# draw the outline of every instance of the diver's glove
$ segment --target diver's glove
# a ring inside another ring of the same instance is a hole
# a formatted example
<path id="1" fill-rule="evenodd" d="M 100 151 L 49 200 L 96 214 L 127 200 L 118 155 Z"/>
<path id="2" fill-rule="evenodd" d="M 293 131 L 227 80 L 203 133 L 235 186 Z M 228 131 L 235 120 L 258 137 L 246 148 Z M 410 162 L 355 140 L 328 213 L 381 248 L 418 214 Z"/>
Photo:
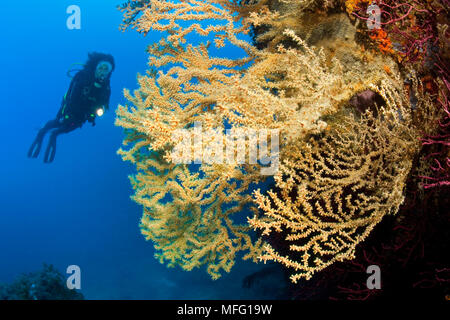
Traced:
<path id="1" fill-rule="evenodd" d="M 95 126 L 95 116 L 94 114 L 90 114 L 90 115 L 87 120 L 93 125 L 91 126 Z"/>

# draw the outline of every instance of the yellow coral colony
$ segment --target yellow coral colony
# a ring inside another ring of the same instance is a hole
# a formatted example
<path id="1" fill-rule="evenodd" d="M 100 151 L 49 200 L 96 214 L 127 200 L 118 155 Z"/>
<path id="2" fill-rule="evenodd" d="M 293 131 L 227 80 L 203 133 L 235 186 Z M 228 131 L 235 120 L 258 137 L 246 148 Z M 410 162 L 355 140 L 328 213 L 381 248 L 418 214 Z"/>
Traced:
<path id="1" fill-rule="evenodd" d="M 245 32 L 244 28 L 235 28 L 233 19 L 228 11 L 214 4 L 202 1 L 176 3 L 164 1 L 152 1 L 135 26 L 139 31 L 146 32 L 151 29 L 170 32 L 167 37 L 149 48 L 151 66 L 156 68 L 169 67 L 167 72 L 160 71 L 155 79 L 149 75 L 137 77 L 141 87 L 132 94 L 125 90 L 125 95 L 134 107 L 119 106 L 116 124 L 128 129 L 125 144 L 132 144 L 131 149 L 118 151 L 124 158 L 136 164 L 139 173 L 131 179 L 136 192 L 133 198 L 145 208 L 141 224 L 142 233 L 155 244 L 158 259 L 170 266 L 181 265 L 186 271 L 202 265 L 207 265 L 208 273 L 215 279 L 219 277 L 221 270 L 229 271 L 234 263 L 237 251 L 248 251 L 244 258 L 253 258 L 256 262 L 256 256 L 261 253 L 261 241 L 253 241 L 248 232 L 250 228 L 242 217 L 240 224 L 233 221 L 233 216 L 241 212 L 253 202 L 248 190 L 250 184 L 262 179 L 256 166 L 229 164 L 202 164 L 198 170 L 194 170 L 191 165 L 170 163 L 170 152 L 176 144 L 173 133 L 178 129 L 192 130 L 194 122 L 200 122 L 204 129 L 224 129 L 223 116 L 214 105 L 225 89 L 240 78 L 242 66 L 250 61 L 249 54 L 241 59 L 232 59 L 210 57 L 208 44 L 182 46 L 187 35 L 194 30 L 202 35 L 216 34 L 216 46 L 221 47 L 226 40 L 247 51 L 254 50 L 249 44 L 238 39 L 235 34 Z M 220 20 L 224 23 L 203 28 L 199 23 L 183 28 L 176 23 L 185 20 L 202 21 L 211 19 Z M 159 22 L 165 19 L 170 20 L 166 26 Z"/>
<path id="2" fill-rule="evenodd" d="M 130 17 L 139 10 L 141 14 L 131 25 L 144 34 L 152 30 L 164 32 L 165 38 L 148 48 L 150 69 L 159 71 L 138 77 L 139 89 L 132 94 L 125 89 L 125 96 L 131 104 L 118 107 L 116 124 L 126 129 L 125 149 L 118 150 L 124 159 L 134 163 L 139 171 L 131 179 L 135 193 L 133 199 L 144 207 L 141 229 L 146 238 L 153 241 L 160 261 L 189 270 L 204 265 L 214 279 L 220 277 L 221 270 L 230 271 L 238 252 L 246 252 L 245 258 L 277 261 L 294 270 L 292 281 L 310 277 L 316 272 L 335 262 L 353 258 L 356 247 L 386 214 L 395 214 L 403 200 L 403 191 L 413 158 L 419 148 L 414 119 L 408 99 L 403 96 L 402 79 L 395 63 L 388 57 L 362 51 L 355 41 L 356 31 L 345 12 L 329 14 L 318 13 L 316 7 L 331 7 L 337 1 L 270 1 L 266 0 L 236 1 L 217 0 L 201 1 L 169 1 L 151 0 L 141 8 L 127 8 L 125 18 Z M 178 141 L 173 134 L 177 129 L 193 130 L 194 123 L 200 122 L 204 129 L 218 129 L 223 136 L 226 122 L 233 128 L 278 129 L 280 133 L 280 168 L 275 177 L 275 189 L 266 193 L 257 190 L 251 196 L 252 187 L 263 180 L 259 165 L 203 163 L 197 166 L 171 163 L 170 153 Z M 384 97 L 385 106 L 374 115 L 369 112 L 361 115 L 350 109 L 349 101 L 352 96 L 369 88 Z M 282 231 L 291 252 L 284 256 L 261 239 L 255 240 L 249 235 L 252 228 L 262 231 L 263 236 Z M 264 44 L 260 49 L 244 40 L 252 25 L 268 27 L 256 36 L 257 43 Z M 212 56 L 212 52 L 225 54 L 223 47 L 237 47 L 246 55 L 235 59 Z M 214 39 L 215 49 L 208 43 L 193 43 L 188 40 L 192 32 Z M 248 218 L 249 224 L 239 223 L 239 216 Z M 418 109 L 427 101 L 419 99 Z"/>

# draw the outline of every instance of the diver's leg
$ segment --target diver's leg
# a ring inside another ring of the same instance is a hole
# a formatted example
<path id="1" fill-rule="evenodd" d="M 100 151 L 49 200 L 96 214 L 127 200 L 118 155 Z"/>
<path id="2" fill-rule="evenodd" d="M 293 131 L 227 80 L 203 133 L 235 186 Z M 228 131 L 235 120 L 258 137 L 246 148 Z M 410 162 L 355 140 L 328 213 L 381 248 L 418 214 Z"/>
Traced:
<path id="1" fill-rule="evenodd" d="M 58 130 L 56 130 L 51 133 L 47 147 L 44 157 L 44 163 L 48 163 L 52 162 L 55 156 L 56 148 L 56 140 L 57 134 L 54 133 Z"/>
<path id="2" fill-rule="evenodd" d="M 71 131 L 75 129 L 77 127 L 63 125 L 52 132 L 50 136 L 49 141 L 44 157 L 44 161 L 45 163 L 49 163 L 53 161 L 55 156 L 56 150 L 56 140 L 58 135 L 62 133 L 66 133 Z"/>
<path id="3" fill-rule="evenodd" d="M 30 147 L 28 153 L 28 157 L 36 158 L 39 155 L 42 144 L 43 139 L 48 130 L 58 127 L 59 123 L 56 119 L 55 119 L 48 121 L 45 126 L 41 129 L 39 131 L 34 141 Z"/>

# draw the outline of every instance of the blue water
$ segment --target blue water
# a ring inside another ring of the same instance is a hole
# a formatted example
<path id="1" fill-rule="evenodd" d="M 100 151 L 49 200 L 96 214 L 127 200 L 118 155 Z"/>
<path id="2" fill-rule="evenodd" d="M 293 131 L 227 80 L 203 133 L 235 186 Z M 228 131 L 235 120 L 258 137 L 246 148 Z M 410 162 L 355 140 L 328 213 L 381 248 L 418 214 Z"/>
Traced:
<path id="1" fill-rule="evenodd" d="M 145 37 L 132 30 L 123 33 L 118 30 L 122 14 L 114 7 L 124 0 L 42 1 L 2 1 L 0 68 L 0 89 L 1 105 L 0 129 L 2 140 L 0 174 L 0 282 L 12 282 L 20 273 L 40 270 L 43 263 L 52 264 L 63 273 L 72 263 L 81 267 L 81 291 L 87 299 L 219 299 L 259 298 L 259 293 L 241 287 L 244 276 L 260 269 L 260 265 L 238 261 L 231 273 L 216 281 L 210 279 L 204 268 L 189 272 L 182 271 L 178 268 L 170 269 L 155 260 L 152 243 L 145 241 L 138 227 L 142 209 L 129 198 L 133 191 L 127 177 L 134 169 L 132 165 L 123 161 L 116 153 L 123 139 L 122 128 L 114 126 L 116 105 L 126 103 L 122 93 L 123 88 L 136 89 L 136 73 L 144 73 L 147 66 L 146 46 L 160 37 L 156 32 Z M 109 53 L 115 57 L 116 69 L 111 78 L 110 110 L 93 127 L 87 122 L 79 129 L 59 137 L 55 161 L 44 165 L 42 158 L 47 142 L 45 138 L 39 159 L 27 159 L 26 153 L 39 128 L 56 115 L 62 98 L 70 83 L 66 73 L 72 63 L 84 63 L 90 51 Z M 66 9 L 71 3 L 81 7 L 81 30 L 68 30 L 66 26 Z"/>

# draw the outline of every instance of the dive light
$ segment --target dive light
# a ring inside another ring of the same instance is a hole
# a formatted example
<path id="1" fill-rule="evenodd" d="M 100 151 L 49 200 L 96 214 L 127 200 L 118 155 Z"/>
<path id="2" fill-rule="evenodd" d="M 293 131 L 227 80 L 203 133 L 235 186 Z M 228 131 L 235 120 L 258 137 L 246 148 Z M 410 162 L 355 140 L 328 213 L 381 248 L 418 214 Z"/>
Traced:
<path id="1" fill-rule="evenodd" d="M 96 112 L 97 116 L 101 117 L 104 113 L 104 109 L 101 107 L 97 109 Z"/>

